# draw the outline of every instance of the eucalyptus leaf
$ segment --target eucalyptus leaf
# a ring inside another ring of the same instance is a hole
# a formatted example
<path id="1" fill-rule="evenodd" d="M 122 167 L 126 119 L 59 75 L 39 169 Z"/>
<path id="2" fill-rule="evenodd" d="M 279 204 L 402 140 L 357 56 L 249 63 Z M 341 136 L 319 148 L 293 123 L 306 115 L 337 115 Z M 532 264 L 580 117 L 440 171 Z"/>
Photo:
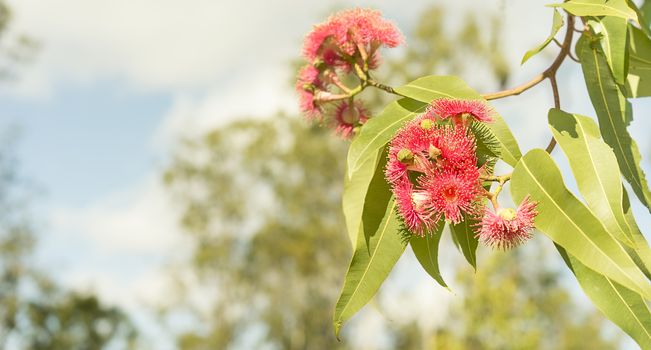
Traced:
<path id="1" fill-rule="evenodd" d="M 634 291 L 638 292 L 646 298 L 651 300 L 651 284 L 616 239 L 609 234 L 604 225 L 592 212 L 565 187 L 560 170 L 548 153 L 541 149 L 534 149 L 527 153 L 520 161 L 514 170 L 511 181 L 511 191 L 514 202 L 520 202 L 528 195 L 537 205 L 538 214 L 535 219 L 535 227 L 588 267 Z"/>
<path id="2" fill-rule="evenodd" d="M 651 349 L 651 313 L 643 297 L 639 294 L 587 267 L 574 257 L 567 254 L 565 250 L 557 246 L 566 263 L 574 273 L 582 289 L 600 311 L 635 340 L 642 349 Z"/>
<path id="3" fill-rule="evenodd" d="M 346 173 L 344 180 L 344 188 L 342 198 L 342 206 L 348 234 L 353 250 L 355 249 L 358 233 L 363 230 L 362 223 L 362 215 L 364 208 L 365 199 L 367 195 L 370 184 L 376 172 L 376 168 L 380 157 L 377 151 L 375 156 L 368 158 L 366 162 L 355 172 L 351 174 Z"/>
<path id="4" fill-rule="evenodd" d="M 424 111 L 428 104 L 408 98 L 403 98 L 399 100 L 392 102 L 384 109 L 382 113 L 368 120 L 361 128 L 360 134 L 356 136 L 350 146 L 347 158 L 347 166 L 348 176 L 359 170 L 367 161 L 370 158 L 377 154 L 378 150 L 382 149 L 394 135 L 405 123 Z"/>
<path id="5" fill-rule="evenodd" d="M 579 115 L 566 113 L 558 109 L 550 109 L 549 114 L 549 123 L 554 136 L 567 158 L 578 185 L 579 190 L 585 200 L 587 205 L 602 222 L 608 231 L 612 233 L 621 241 L 632 247 L 632 231 L 625 219 L 623 207 L 623 190 L 616 158 L 612 150 L 601 138 L 598 126 L 591 118 Z"/>
<path id="6" fill-rule="evenodd" d="M 476 252 L 478 245 L 478 239 L 472 226 L 473 222 L 472 219 L 464 215 L 464 220 L 458 224 L 450 224 L 450 229 L 454 239 L 455 243 L 461 251 L 470 265 L 476 270 L 477 264 Z"/>
<path id="7" fill-rule="evenodd" d="M 647 277 L 651 276 L 649 272 L 651 265 L 651 251 L 630 213 L 630 206 L 622 184 L 616 158 L 612 150 L 601 138 L 598 126 L 591 118 L 574 114 L 569 114 L 557 109 L 551 109 L 549 113 L 549 123 L 555 138 L 568 158 L 570 166 L 575 177 L 581 194 L 590 210 L 600 219 L 609 233 L 615 238 L 624 244 L 623 247 Z M 630 218 L 625 217 L 625 206 Z"/>
<path id="8" fill-rule="evenodd" d="M 593 16 L 613 16 L 635 21 L 639 23 L 637 12 L 629 6 L 626 0 L 570 0 L 562 3 L 547 5 L 553 7 L 559 7 L 564 9 L 574 15 L 584 17 Z"/>
<path id="9" fill-rule="evenodd" d="M 448 288 L 440 272 L 438 261 L 438 253 L 440 240 L 442 236 L 442 231 L 444 227 L 444 222 L 439 222 L 436 229 L 422 237 L 414 235 L 410 238 L 410 244 L 417 259 L 426 272 L 443 287 Z"/>
<path id="10" fill-rule="evenodd" d="M 619 17 L 604 16 L 604 18 L 587 20 L 587 23 L 600 38 L 600 42 L 607 61 L 616 82 L 621 85 L 625 83 L 628 67 L 628 52 L 627 48 L 628 42 L 627 38 L 628 30 L 628 22 L 626 19 Z"/>
<path id="11" fill-rule="evenodd" d="M 395 203 L 392 199 L 387 208 L 377 231 L 373 233 L 367 243 L 364 235 L 358 235 L 356 247 L 348 270 L 345 279 L 341 294 L 336 304 L 333 323 L 337 338 L 344 322 L 345 322 L 370 301 L 386 278 L 404 251 L 407 243 L 399 233 L 400 226 L 395 209 Z"/>
<path id="12" fill-rule="evenodd" d="M 643 171 L 640 166 L 641 156 L 636 143 L 627 131 L 627 127 L 632 119 L 632 107 L 625 97 L 621 89 L 616 83 L 613 78 L 600 45 L 583 34 L 577 44 L 577 53 L 580 58 L 586 84 L 591 101 L 598 117 L 600 130 L 605 142 L 612 147 L 618 162 L 619 168 L 624 177 L 631 185 L 635 193 L 642 203 L 651 211 L 651 194 Z"/>
<path id="13" fill-rule="evenodd" d="M 558 32 L 564 25 L 564 21 L 562 15 L 554 8 L 553 20 L 552 25 L 551 32 L 545 41 L 536 47 L 526 52 L 522 59 L 521 64 L 523 64 L 532 57 L 540 52 L 547 47 L 549 43 L 553 40 L 555 36 Z"/>
<path id="14" fill-rule="evenodd" d="M 651 96 L 651 39 L 643 32 L 639 29 L 629 25 L 628 68 L 628 73 L 625 88 L 626 96 L 631 98 Z"/>

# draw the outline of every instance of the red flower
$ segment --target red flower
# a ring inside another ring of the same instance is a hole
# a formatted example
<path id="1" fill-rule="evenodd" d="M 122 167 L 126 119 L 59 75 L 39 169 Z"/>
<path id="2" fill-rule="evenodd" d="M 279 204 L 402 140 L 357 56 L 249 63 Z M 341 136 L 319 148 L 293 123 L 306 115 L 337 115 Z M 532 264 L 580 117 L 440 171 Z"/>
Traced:
<path id="1" fill-rule="evenodd" d="M 483 189 L 480 184 L 479 176 L 479 172 L 476 167 L 466 169 L 466 171 L 445 171 L 435 176 L 427 177 L 424 185 L 430 198 L 432 208 L 437 214 L 437 219 L 444 217 L 447 221 L 457 224 L 463 220 L 463 214 L 467 214 L 474 217 L 482 204 L 482 200 Z"/>
<path id="2" fill-rule="evenodd" d="M 336 127 L 335 131 L 341 138 L 347 139 L 353 136 L 354 129 L 364 123 L 368 120 L 368 113 L 361 101 L 357 100 L 351 106 L 350 102 L 346 101 L 341 102 L 337 107 L 335 113 L 335 117 Z"/>
<path id="3" fill-rule="evenodd" d="M 407 176 L 407 169 L 416 172 L 433 174 L 445 171 L 462 171 L 468 168 L 476 168 L 477 161 L 475 139 L 463 128 L 456 128 L 448 126 L 439 125 L 426 114 L 407 123 L 396 135 L 389 144 L 389 158 L 385 173 L 386 178 L 391 184 Z M 408 160 L 404 158 L 405 152 L 409 152 Z M 399 157 L 401 151 L 403 156 Z"/>
<path id="4" fill-rule="evenodd" d="M 535 203 L 530 201 L 527 196 L 516 210 L 509 208 L 501 208 L 494 212 L 487 208 L 485 214 L 480 224 L 480 231 L 477 235 L 483 244 L 504 250 L 513 248 L 523 243 L 532 237 L 532 232 L 534 223 L 534 219 L 537 214 Z"/>
<path id="5" fill-rule="evenodd" d="M 425 114 L 433 118 L 437 117 L 441 119 L 446 119 L 452 117 L 456 121 L 465 115 L 470 115 L 476 120 L 480 122 L 488 123 L 493 121 L 492 114 L 494 113 L 491 107 L 481 100 L 470 100 L 448 99 L 439 99 L 434 101 Z"/>
<path id="6" fill-rule="evenodd" d="M 339 12 L 329 17 L 325 22 L 315 26 L 311 32 L 305 38 L 303 50 L 303 54 L 309 61 L 313 61 L 320 57 L 327 58 L 323 61 L 346 61 L 346 56 L 352 57 L 361 45 L 371 58 L 380 46 L 395 47 L 403 41 L 402 35 L 394 24 L 384 19 L 379 11 L 359 8 Z"/>
<path id="7" fill-rule="evenodd" d="M 435 220 L 432 209 L 429 207 L 430 201 L 428 193 L 424 191 L 415 189 L 413 184 L 407 180 L 402 180 L 393 187 L 393 191 L 395 196 L 399 215 L 407 229 L 416 235 L 423 236 L 434 228 L 438 220 Z"/>
<path id="8" fill-rule="evenodd" d="M 325 89 L 325 87 L 319 76 L 320 74 L 319 70 L 312 65 L 305 65 L 299 72 L 296 85 L 296 90 L 299 94 L 299 103 L 301 111 L 307 116 L 312 119 L 317 119 L 321 117 L 321 109 L 315 98 L 315 92 L 318 89 Z"/>

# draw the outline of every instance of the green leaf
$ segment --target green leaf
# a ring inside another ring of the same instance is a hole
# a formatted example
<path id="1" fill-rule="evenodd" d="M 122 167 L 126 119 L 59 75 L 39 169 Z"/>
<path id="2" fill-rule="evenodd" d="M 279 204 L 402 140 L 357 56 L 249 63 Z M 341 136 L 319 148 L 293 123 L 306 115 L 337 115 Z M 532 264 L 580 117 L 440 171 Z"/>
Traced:
<path id="1" fill-rule="evenodd" d="M 648 270 L 651 266 L 651 252 L 628 209 L 630 218 L 626 218 L 624 208 L 624 199 L 626 199 L 626 207 L 630 207 L 621 180 L 616 158 L 612 150 L 602 139 L 597 125 L 591 118 L 574 114 L 569 114 L 557 109 L 551 109 L 549 113 L 549 122 L 554 136 L 566 155 L 578 185 L 579 190 L 591 211 L 600 219 L 609 233 L 615 238 L 625 244 L 624 248 L 631 257 L 647 276 L 651 275 Z"/>
<path id="2" fill-rule="evenodd" d="M 399 93 L 408 97 L 422 102 L 429 103 L 435 99 L 442 98 L 475 99 L 480 99 L 479 94 L 468 86 L 463 80 L 455 76 L 424 76 L 395 89 Z"/>
<path id="3" fill-rule="evenodd" d="M 353 250 L 355 249 L 358 233 L 363 230 L 362 221 L 362 217 L 365 201 L 370 184 L 376 172 L 376 168 L 379 158 L 379 152 L 376 152 L 375 156 L 371 157 L 355 172 L 349 175 L 347 171 L 344 180 L 344 188 L 342 198 L 342 205 L 348 234 Z"/>
<path id="4" fill-rule="evenodd" d="M 427 234 L 423 237 L 412 235 L 409 242 L 416 257 L 427 273 L 431 276 L 442 286 L 449 289 L 441 275 L 438 262 L 438 254 L 439 244 L 444 226 L 444 222 L 439 222 L 435 231 Z"/>
<path id="5" fill-rule="evenodd" d="M 644 173 L 639 165 L 641 158 L 637 145 L 628 132 L 627 127 L 632 119 L 632 109 L 630 104 L 626 99 L 620 88 L 615 82 L 609 69 L 601 47 L 582 35 L 577 44 L 577 54 L 579 55 L 589 95 L 599 120 L 600 129 L 604 139 L 613 149 L 618 161 L 620 171 L 629 183 L 640 200 L 651 212 L 651 196 Z"/>
<path id="6" fill-rule="evenodd" d="M 543 50 L 553 40 L 555 36 L 558 32 L 564 25 L 564 21 L 562 16 L 555 8 L 554 10 L 553 21 L 550 35 L 549 35 L 545 41 L 536 47 L 526 52 L 521 61 L 521 65 L 525 63 L 529 59 Z"/>
<path id="7" fill-rule="evenodd" d="M 628 196 L 627 191 L 623 188 L 623 202 L 624 216 L 627 223 L 631 230 L 635 250 L 640 260 L 645 267 L 643 271 L 648 278 L 651 279 L 651 248 L 645 237 L 642 233 L 637 224 L 633 215 Z"/>
<path id="8" fill-rule="evenodd" d="M 645 0 L 643 4 L 640 9 L 643 15 L 647 20 L 650 19 L 651 19 L 651 1 Z"/>
<path id="9" fill-rule="evenodd" d="M 601 140 L 601 136 L 597 125 L 591 118 L 574 114 L 570 114 L 557 109 L 551 109 L 549 113 L 549 123 L 554 136 L 569 160 L 569 164 L 576 179 L 579 190 L 591 210 L 602 222 L 608 231 L 617 237 L 621 241 L 632 247 L 633 245 L 631 229 L 625 219 L 623 207 L 623 194 L 620 174 L 618 169 L 616 157 L 609 146 Z"/>
<path id="10" fill-rule="evenodd" d="M 475 231 L 472 227 L 473 220 L 464 215 L 464 220 L 458 224 L 450 224 L 450 229 L 455 243 L 461 251 L 470 265 L 476 270 L 477 264 L 476 252 L 478 245 L 478 238 L 476 238 Z"/>
<path id="11" fill-rule="evenodd" d="M 600 42 L 607 61 L 613 76 L 618 84 L 624 84 L 627 75 L 628 65 L 628 52 L 627 48 L 628 42 L 627 38 L 628 30 L 628 24 L 626 19 L 615 17 L 606 16 L 597 20 L 592 19 L 587 21 L 588 24 L 592 29 L 600 38 Z"/>
<path id="12" fill-rule="evenodd" d="M 355 250 L 346 276 L 341 294 L 335 308 L 334 321 L 335 335 L 338 337 L 342 325 L 346 321 L 371 300 L 398 260 L 406 247 L 406 243 L 399 233 L 399 224 L 395 208 L 395 203 L 392 199 L 387 208 L 382 221 L 377 230 L 369 239 L 368 245 L 363 235 L 358 236 Z"/>
<path id="13" fill-rule="evenodd" d="M 443 97 L 465 99 L 482 99 L 481 95 L 472 89 L 462 80 L 455 76 L 425 76 L 396 89 L 397 92 L 408 97 L 429 104 L 434 100 Z M 493 123 L 486 124 L 499 144 L 500 144 L 500 157 L 508 164 L 514 167 L 520 157 L 521 153 L 516 141 L 508 126 L 499 114 L 495 113 Z"/>
<path id="14" fill-rule="evenodd" d="M 538 215 L 535 220 L 536 228 L 545 234 L 584 264 L 632 290 L 639 292 L 647 298 L 651 298 L 651 285 L 618 241 L 611 236 L 596 216 L 565 187 L 559 168 L 545 150 L 535 149 L 526 154 L 520 161 L 514 170 L 511 181 L 511 191 L 514 202 L 521 202 L 528 194 L 537 204 Z"/>
<path id="15" fill-rule="evenodd" d="M 556 246 L 568 266 L 572 270 L 583 290 L 601 312 L 634 339 L 642 349 L 651 349 L 651 312 L 642 296 L 587 267 L 574 257 L 568 255 L 564 249 Z"/>
<path id="16" fill-rule="evenodd" d="M 651 7 L 648 5 L 651 5 L 648 1 L 645 1 L 641 9 L 637 7 L 633 0 L 626 0 L 628 6 L 635 11 L 640 26 L 646 35 L 651 35 L 651 32 L 648 21 L 650 13 Z"/>
<path id="17" fill-rule="evenodd" d="M 629 66 L 626 84 L 626 96 L 633 98 L 651 96 L 651 39 L 643 32 L 639 29 L 629 25 L 628 67 Z"/>
<path id="18" fill-rule="evenodd" d="M 608 16 L 613 16 L 632 20 L 639 23 L 638 17 L 636 11 L 629 6 L 625 0 L 571 0 L 566 2 L 558 4 L 552 4 L 547 6 L 554 7 L 559 7 L 564 9 L 574 15 L 583 17 Z"/>
<path id="19" fill-rule="evenodd" d="M 408 98 L 403 98 L 389 104 L 382 113 L 372 118 L 362 126 L 360 133 L 353 141 L 350 146 L 347 158 L 347 170 L 349 176 L 360 169 L 367 160 L 377 154 L 378 150 L 384 147 L 394 135 L 405 123 L 424 111 L 427 104 Z"/>

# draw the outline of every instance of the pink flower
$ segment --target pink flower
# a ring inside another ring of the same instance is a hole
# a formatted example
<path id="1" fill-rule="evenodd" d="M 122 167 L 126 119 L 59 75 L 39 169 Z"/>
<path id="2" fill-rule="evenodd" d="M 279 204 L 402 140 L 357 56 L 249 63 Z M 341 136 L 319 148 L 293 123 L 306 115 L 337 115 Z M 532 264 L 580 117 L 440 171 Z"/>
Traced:
<path id="1" fill-rule="evenodd" d="M 469 168 L 464 171 L 445 171 L 434 176 L 428 176 L 425 180 L 423 186 L 425 187 L 430 198 L 432 208 L 437 214 L 437 219 L 444 217 L 447 221 L 457 224 L 463 220 L 463 214 L 467 214 L 474 217 L 482 203 L 482 199 L 483 189 L 480 182 L 478 169 L 476 168 Z"/>
<path id="2" fill-rule="evenodd" d="M 368 120 L 368 113 L 361 101 L 357 100 L 351 106 L 350 102 L 346 101 L 341 102 L 337 107 L 335 111 L 335 117 L 336 127 L 335 131 L 341 138 L 348 139 L 352 137 L 354 133 L 354 129 L 364 123 Z"/>
<path id="3" fill-rule="evenodd" d="M 438 220 L 434 219 L 432 210 L 429 206 L 429 197 L 427 192 L 415 189 L 412 183 L 408 180 L 404 180 L 396 184 L 393 189 L 399 214 L 404 224 L 409 231 L 419 236 L 423 236 L 434 228 Z"/>
<path id="4" fill-rule="evenodd" d="M 389 150 L 389 158 L 385 172 L 386 179 L 391 183 L 395 183 L 399 179 L 407 176 L 407 170 L 416 172 L 433 174 L 445 171 L 462 171 L 468 168 L 475 168 L 477 161 L 475 139 L 463 128 L 454 128 L 449 126 L 437 125 L 435 121 L 424 115 L 407 123 L 396 135 L 390 143 Z M 410 151 L 410 158 L 399 157 L 400 151 L 404 155 L 406 151 Z"/>
<path id="5" fill-rule="evenodd" d="M 303 50 L 303 54 L 309 61 L 313 61 L 320 57 L 325 57 L 331 61 L 345 61 L 347 57 L 352 57 L 359 48 L 358 45 L 363 46 L 371 58 L 379 46 L 395 47 L 403 41 L 402 35 L 394 24 L 384 19 L 379 11 L 358 8 L 339 12 L 329 17 L 325 22 L 315 26 L 311 32 L 305 38 Z"/>
<path id="6" fill-rule="evenodd" d="M 433 118 L 437 117 L 441 119 L 446 119 L 452 117 L 456 122 L 465 115 L 471 115 L 476 120 L 480 122 L 489 123 L 493 121 L 492 114 L 494 113 L 491 107 L 481 100 L 440 99 L 439 99 L 433 102 L 426 112 L 429 117 Z"/>
<path id="7" fill-rule="evenodd" d="M 401 34 L 394 24 L 384 19 L 379 11 L 368 9 L 362 9 L 359 8 L 340 12 L 341 17 L 347 25 L 349 29 L 348 33 L 350 39 L 356 43 L 367 46 L 370 50 L 374 51 L 379 46 L 395 47 L 402 43 L 403 39 Z"/>
<path id="8" fill-rule="evenodd" d="M 311 119 L 318 119 L 321 115 L 321 109 L 316 100 L 315 99 L 315 91 L 326 88 L 319 77 L 320 73 L 318 69 L 312 65 L 305 65 L 299 72 L 296 84 L 296 90 L 299 94 L 299 105 L 302 112 Z"/>
<path id="9" fill-rule="evenodd" d="M 536 207 L 536 203 L 531 202 L 527 196 L 516 210 L 509 208 L 501 208 L 494 212 L 487 208 L 484 216 L 480 224 L 480 230 L 477 235 L 483 244 L 495 248 L 504 250 L 513 248 L 523 243 L 532 237 L 532 232 L 534 224 L 534 219 L 537 214 Z"/>

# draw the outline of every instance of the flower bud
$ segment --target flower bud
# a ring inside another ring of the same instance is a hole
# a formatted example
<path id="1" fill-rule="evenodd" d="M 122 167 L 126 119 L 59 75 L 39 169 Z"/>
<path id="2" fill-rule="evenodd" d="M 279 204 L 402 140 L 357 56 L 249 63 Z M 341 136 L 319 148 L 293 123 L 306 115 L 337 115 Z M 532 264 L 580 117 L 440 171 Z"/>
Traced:
<path id="1" fill-rule="evenodd" d="M 396 156 L 398 160 L 402 163 L 410 163 L 413 161 L 414 157 L 412 151 L 406 148 L 403 148 L 398 152 Z"/>
<path id="2" fill-rule="evenodd" d="M 503 219 L 507 221 L 511 221 L 516 218 L 517 214 L 516 210 L 512 208 L 502 208 L 498 210 L 497 214 Z"/>
<path id="3" fill-rule="evenodd" d="M 430 130 L 433 126 L 434 124 L 432 120 L 430 119 L 423 119 L 420 124 L 420 127 L 424 130 Z"/>
<path id="4" fill-rule="evenodd" d="M 430 144 L 428 151 L 429 158 L 433 160 L 437 159 L 441 154 L 441 150 L 436 147 L 435 146 Z"/>

